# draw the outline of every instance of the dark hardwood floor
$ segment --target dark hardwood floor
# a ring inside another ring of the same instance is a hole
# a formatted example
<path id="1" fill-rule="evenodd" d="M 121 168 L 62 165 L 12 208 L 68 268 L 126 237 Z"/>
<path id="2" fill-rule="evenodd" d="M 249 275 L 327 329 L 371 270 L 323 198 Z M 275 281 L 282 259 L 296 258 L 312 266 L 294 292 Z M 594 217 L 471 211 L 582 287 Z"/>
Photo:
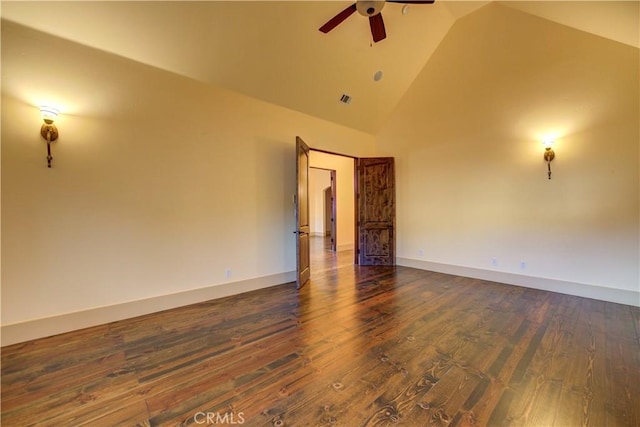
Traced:
<path id="1" fill-rule="evenodd" d="M 311 257 L 310 261 L 311 267 L 311 278 L 318 280 L 322 280 L 329 276 L 333 275 L 335 269 L 354 265 L 354 254 L 353 250 L 346 250 L 335 252 L 331 251 L 330 239 L 316 236 L 310 237 L 310 251 Z"/>
<path id="2" fill-rule="evenodd" d="M 2 426 L 98 426 L 242 424 L 250 426 L 504 426 L 640 426 L 640 348 L 638 330 L 640 309 L 628 306 L 401 267 L 353 267 L 351 254 L 314 254 L 312 282 L 298 292 L 292 283 L 2 348 Z"/>

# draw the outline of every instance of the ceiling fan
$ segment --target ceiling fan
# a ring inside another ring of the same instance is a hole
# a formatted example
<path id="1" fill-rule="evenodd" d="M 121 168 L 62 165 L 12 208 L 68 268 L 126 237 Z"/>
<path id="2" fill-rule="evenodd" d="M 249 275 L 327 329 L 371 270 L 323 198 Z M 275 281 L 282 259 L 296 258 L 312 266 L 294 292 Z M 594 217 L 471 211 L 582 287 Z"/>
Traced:
<path id="1" fill-rule="evenodd" d="M 354 13 L 357 10 L 361 15 L 369 17 L 371 31 L 374 42 L 378 42 L 386 38 L 386 33 L 381 11 L 386 2 L 408 4 L 433 4 L 435 0 L 416 1 L 408 0 L 389 0 L 375 1 L 357 0 L 356 3 L 352 4 L 332 18 L 318 29 L 325 34 L 332 30 Z"/>

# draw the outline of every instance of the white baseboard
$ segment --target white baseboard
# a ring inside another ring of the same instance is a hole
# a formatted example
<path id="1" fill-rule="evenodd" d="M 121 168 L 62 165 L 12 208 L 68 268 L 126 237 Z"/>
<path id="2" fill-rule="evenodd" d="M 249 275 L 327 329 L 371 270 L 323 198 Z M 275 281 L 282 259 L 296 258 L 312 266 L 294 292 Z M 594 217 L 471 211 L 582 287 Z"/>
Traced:
<path id="1" fill-rule="evenodd" d="M 337 245 L 337 251 L 354 250 L 355 245 L 353 244 L 355 243 L 346 243 L 348 244 L 343 244 Z"/>
<path id="2" fill-rule="evenodd" d="M 514 285 L 530 288 L 589 298 L 633 306 L 640 307 L 640 292 L 579 283 L 522 275 L 511 273 L 438 263 L 422 260 L 398 257 L 396 261 L 397 265 L 455 275 Z"/>
<path id="3" fill-rule="evenodd" d="M 192 304 L 291 282 L 296 280 L 296 271 L 282 273 L 245 280 L 206 287 L 134 301 L 48 317 L 11 324 L 1 326 L 1 345 L 5 346 L 94 326 Z"/>

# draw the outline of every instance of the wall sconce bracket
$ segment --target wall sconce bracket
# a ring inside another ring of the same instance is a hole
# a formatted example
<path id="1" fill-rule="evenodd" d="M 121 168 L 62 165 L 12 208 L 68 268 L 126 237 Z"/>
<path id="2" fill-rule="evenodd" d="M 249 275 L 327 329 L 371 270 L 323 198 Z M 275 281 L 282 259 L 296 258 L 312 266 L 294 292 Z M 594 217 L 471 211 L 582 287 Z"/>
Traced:
<path id="1" fill-rule="evenodd" d="M 46 140 L 47 144 L 47 160 L 48 168 L 51 168 L 51 163 L 53 159 L 51 152 L 51 143 L 57 140 L 59 135 L 57 128 L 54 124 L 54 120 L 57 118 L 59 111 L 55 108 L 47 106 L 41 106 L 40 110 L 44 123 L 41 127 L 41 136 Z"/>
<path id="2" fill-rule="evenodd" d="M 49 142 L 53 142 L 57 140 L 59 135 L 56 126 L 51 123 L 51 124 L 46 123 L 42 125 L 41 130 L 41 134 L 43 138 Z"/>
<path id="3" fill-rule="evenodd" d="M 550 166 L 551 162 L 555 157 L 555 153 L 551 147 L 545 147 L 544 158 L 544 159 L 547 163 L 548 169 L 548 179 L 551 179 L 551 170 Z"/>
<path id="4" fill-rule="evenodd" d="M 51 152 L 51 143 L 56 141 L 59 135 L 56 127 L 51 120 L 45 119 L 45 123 L 41 127 L 41 133 L 42 137 L 46 140 L 47 144 L 47 164 L 48 168 L 51 168 L 51 163 L 53 159 Z"/>
<path id="5" fill-rule="evenodd" d="M 546 148 L 544 154 L 544 160 L 548 162 L 552 161 L 555 157 L 555 152 L 550 148 Z"/>

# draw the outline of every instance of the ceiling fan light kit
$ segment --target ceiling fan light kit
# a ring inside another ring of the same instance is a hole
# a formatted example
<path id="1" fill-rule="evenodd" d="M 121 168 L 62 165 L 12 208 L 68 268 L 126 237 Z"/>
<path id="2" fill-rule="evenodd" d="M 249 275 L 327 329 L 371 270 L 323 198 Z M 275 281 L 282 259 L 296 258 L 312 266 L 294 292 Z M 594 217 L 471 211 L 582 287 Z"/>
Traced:
<path id="1" fill-rule="evenodd" d="M 356 9 L 361 15 L 370 17 L 379 14 L 382 10 L 385 4 L 384 0 L 380 1 L 356 1 Z"/>
<path id="2" fill-rule="evenodd" d="M 433 4 L 435 0 L 418 1 L 404 0 L 390 0 L 382 1 L 358 0 L 340 12 L 324 24 L 319 30 L 324 33 L 328 33 L 344 21 L 356 11 L 361 15 L 369 18 L 371 33 L 374 42 L 378 42 L 386 38 L 386 32 L 384 23 L 381 12 L 386 2 L 393 3 L 400 3 L 405 5 L 402 10 L 403 15 L 407 13 L 407 6 L 411 4 Z"/>

